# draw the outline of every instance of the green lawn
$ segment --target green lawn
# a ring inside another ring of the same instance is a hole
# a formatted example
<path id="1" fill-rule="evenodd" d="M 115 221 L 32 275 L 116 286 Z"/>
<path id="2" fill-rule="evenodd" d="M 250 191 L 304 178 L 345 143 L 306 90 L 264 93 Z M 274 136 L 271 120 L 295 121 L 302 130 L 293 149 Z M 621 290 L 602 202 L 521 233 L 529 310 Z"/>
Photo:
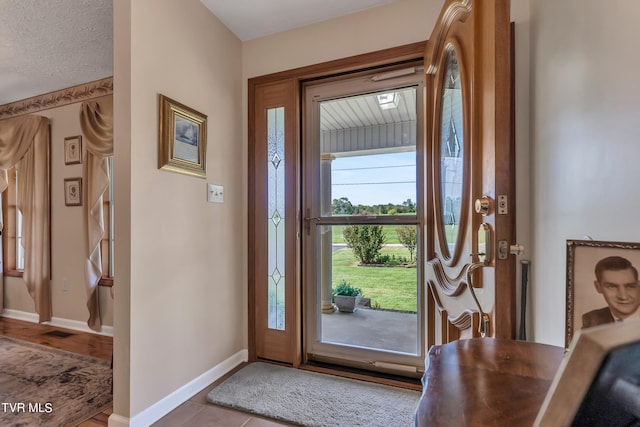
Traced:
<path id="1" fill-rule="evenodd" d="M 346 248 L 338 250 L 333 253 L 333 285 L 335 286 L 344 280 L 362 289 L 363 297 L 370 298 L 372 307 L 379 304 L 379 308 L 393 310 L 416 312 L 417 302 L 417 268 L 389 267 L 363 267 L 357 265 L 357 260 L 350 249 Z M 383 254 L 394 254 L 398 257 L 403 256 L 409 258 L 409 252 L 403 247 L 386 247 L 382 249 Z"/>
<path id="2" fill-rule="evenodd" d="M 364 297 L 370 298 L 372 307 L 378 306 L 383 309 L 415 312 L 417 305 L 417 268 L 387 267 L 363 267 L 357 265 L 358 261 L 350 249 L 345 248 L 333 252 L 333 286 L 337 285 L 344 280 L 362 289 Z M 382 254 L 393 254 L 397 257 L 404 257 L 409 258 L 409 251 L 401 246 L 386 246 L 381 250 Z M 383 228 L 387 244 L 399 244 L 396 232 L 398 225 L 387 225 Z M 332 243 L 345 243 L 342 233 L 344 226 L 332 226 Z M 454 243 L 456 231 L 447 226 L 445 230 L 449 243 Z"/>
<path id="3" fill-rule="evenodd" d="M 383 228 L 383 232 L 386 238 L 385 242 L 389 244 L 395 244 L 399 243 L 396 231 L 398 225 L 384 225 Z M 335 225 L 332 228 L 332 243 L 346 243 L 343 236 L 342 232 L 345 226 Z"/>

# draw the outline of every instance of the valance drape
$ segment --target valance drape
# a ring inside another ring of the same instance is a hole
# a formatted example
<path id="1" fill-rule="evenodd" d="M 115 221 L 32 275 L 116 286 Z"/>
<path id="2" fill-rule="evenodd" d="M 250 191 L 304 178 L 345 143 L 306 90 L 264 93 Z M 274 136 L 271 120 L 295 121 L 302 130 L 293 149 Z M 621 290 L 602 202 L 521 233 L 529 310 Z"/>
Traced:
<path id="1" fill-rule="evenodd" d="M 90 328 L 97 331 L 101 330 L 101 322 L 99 309 L 98 284 L 102 275 L 101 242 L 104 232 L 103 196 L 109 185 L 109 176 L 108 157 L 113 155 L 113 99 L 109 97 L 98 100 L 83 102 L 81 107 L 80 120 L 82 131 L 85 137 L 87 153 L 83 174 L 85 185 L 85 195 L 84 214 L 87 240 L 86 253 L 85 276 L 87 295 L 87 307 L 89 311 L 89 319 L 87 323 Z"/>
<path id="2" fill-rule="evenodd" d="M 39 322 L 51 321 L 52 310 L 50 282 L 49 278 L 50 272 L 50 197 L 49 166 L 50 146 L 49 119 L 41 116 L 30 115 L 17 117 L 0 121 L 0 194 L 8 187 L 7 170 L 13 166 L 18 170 L 19 186 L 17 206 L 22 214 L 22 239 L 25 256 L 23 277 L 30 295 L 34 299 L 35 309 L 39 316 Z"/>

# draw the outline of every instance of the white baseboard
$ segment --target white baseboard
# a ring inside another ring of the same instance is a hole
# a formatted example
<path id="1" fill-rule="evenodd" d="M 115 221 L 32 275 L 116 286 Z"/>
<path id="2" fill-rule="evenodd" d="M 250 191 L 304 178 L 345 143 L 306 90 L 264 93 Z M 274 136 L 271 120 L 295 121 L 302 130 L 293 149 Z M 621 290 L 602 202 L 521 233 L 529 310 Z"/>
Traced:
<path id="1" fill-rule="evenodd" d="M 112 413 L 109 417 L 108 420 L 108 427 L 129 427 L 130 423 L 130 419 L 122 416 L 118 415 Z"/>
<path id="2" fill-rule="evenodd" d="M 85 321 L 84 322 L 56 317 L 52 317 L 52 321 L 44 322 L 43 324 L 79 331 L 101 335 L 109 336 L 113 337 L 113 326 L 103 326 L 101 331 L 97 332 L 89 328 Z M 18 320 L 21 320 L 33 323 L 39 323 L 39 318 L 38 314 L 34 313 L 10 309 L 4 309 L 0 315 L 2 317 L 10 318 Z"/>
<path id="3" fill-rule="evenodd" d="M 109 418 L 109 427 L 145 427 L 149 426 L 163 417 L 206 387 L 222 377 L 240 364 L 248 361 L 248 350 L 243 349 L 222 362 L 200 376 L 191 381 L 133 417 L 128 420 L 128 424 L 121 424 L 127 419 L 113 413 Z M 114 416 L 114 424 L 112 425 L 111 420 Z"/>

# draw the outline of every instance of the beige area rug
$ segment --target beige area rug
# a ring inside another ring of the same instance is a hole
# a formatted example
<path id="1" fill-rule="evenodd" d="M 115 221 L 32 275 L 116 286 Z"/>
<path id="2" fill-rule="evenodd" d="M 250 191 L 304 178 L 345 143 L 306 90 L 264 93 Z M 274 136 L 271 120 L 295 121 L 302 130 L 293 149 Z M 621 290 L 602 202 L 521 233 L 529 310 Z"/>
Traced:
<path id="1" fill-rule="evenodd" d="M 209 392 L 207 398 L 210 403 L 221 405 L 305 427 L 413 427 L 414 417 L 420 396 L 419 392 L 286 367 L 257 362 L 245 366 Z"/>
<path id="2" fill-rule="evenodd" d="M 0 427 L 54 426 L 56 427 L 73 426 L 112 406 L 111 386 L 112 382 L 112 372 L 108 361 L 55 349 L 15 339 L 0 336 Z"/>

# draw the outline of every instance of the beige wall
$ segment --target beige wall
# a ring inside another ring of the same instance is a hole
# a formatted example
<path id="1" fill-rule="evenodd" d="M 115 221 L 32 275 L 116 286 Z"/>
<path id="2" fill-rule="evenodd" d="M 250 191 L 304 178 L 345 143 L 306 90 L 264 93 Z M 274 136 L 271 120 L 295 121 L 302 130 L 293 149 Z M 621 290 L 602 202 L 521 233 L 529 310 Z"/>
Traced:
<path id="1" fill-rule="evenodd" d="M 134 415 L 246 345 L 246 255 L 244 251 L 246 207 L 246 78 L 427 39 L 443 1 L 404 0 L 388 5 L 241 44 L 195 0 L 177 6 L 168 1 L 116 2 L 116 68 L 114 74 L 118 112 L 116 150 L 116 196 L 122 198 L 116 215 L 119 243 L 115 316 L 116 362 L 131 359 L 131 380 L 128 376 L 129 365 L 116 367 L 116 414 Z M 564 344 L 565 240 L 589 235 L 596 239 L 638 241 L 637 201 L 618 190 L 639 181 L 637 169 L 630 163 L 637 153 L 636 103 L 638 96 L 630 83 L 640 62 L 628 42 L 638 35 L 631 20 L 640 7 L 618 0 L 615 5 L 591 0 L 544 1 L 512 0 L 512 17 L 516 24 L 516 130 L 518 234 L 532 262 L 531 287 L 532 339 L 558 345 Z M 205 181 L 156 170 L 157 92 L 164 93 L 209 115 L 208 181 L 225 185 L 226 202 L 223 206 L 204 203 Z M 183 66 L 191 61 L 196 67 Z"/>
<path id="2" fill-rule="evenodd" d="M 247 346 L 244 261 L 246 257 L 245 208 L 243 204 L 245 188 L 242 170 L 241 44 L 199 1 L 146 0 L 128 1 L 115 1 L 115 57 L 114 74 L 116 121 L 115 157 L 116 167 L 116 251 L 120 253 L 116 261 L 116 387 L 115 414 L 133 417 Z M 207 161 L 207 180 L 157 169 L 158 135 L 158 96 L 159 92 L 208 115 Z M 206 182 L 225 185 L 225 204 L 206 203 Z"/>
<path id="3" fill-rule="evenodd" d="M 199 375 L 247 346 L 246 259 L 246 133 L 246 76 L 253 76 L 424 40 L 428 35 L 442 3 L 430 4 L 417 0 L 402 0 L 394 4 L 242 44 L 197 0 L 182 3 L 146 0 L 114 2 L 115 96 L 116 234 L 115 373 L 115 414 L 132 418 Z M 159 92 L 209 115 L 208 177 L 206 181 L 157 169 L 157 96 Z M 205 203 L 205 181 L 225 185 L 225 205 Z M 403 23 L 401 31 L 379 31 L 380 25 Z"/>
<path id="4" fill-rule="evenodd" d="M 249 41 L 243 43 L 243 72 L 245 79 L 294 68 L 422 41 L 427 40 L 444 2 L 443 0 L 400 0 L 390 4 L 365 10 L 360 12 L 281 33 Z"/>
<path id="5" fill-rule="evenodd" d="M 640 12 L 640 3 L 621 0 L 603 1 L 595 0 L 540 0 L 531 2 L 531 128 L 533 193 L 532 198 L 532 232 L 534 243 L 532 283 L 535 340 L 563 346 L 565 325 L 565 255 L 567 239 L 581 239 L 588 236 L 596 240 L 640 242 L 639 201 L 637 191 L 640 175 L 638 164 L 640 133 L 638 118 L 640 114 L 640 88 L 635 82 L 640 64 L 640 55 L 636 46 L 640 31 L 636 19 Z"/>
<path id="6" fill-rule="evenodd" d="M 63 182 L 65 178 L 82 177 L 82 164 L 64 165 L 64 138 L 82 134 L 79 120 L 80 102 L 37 112 L 36 114 L 50 118 L 51 134 L 51 269 L 52 278 L 51 282 L 53 317 L 61 319 L 79 322 L 78 327 L 82 327 L 89 317 L 86 301 L 87 297 L 84 280 L 84 249 L 86 238 L 83 234 L 82 219 L 83 207 L 69 207 L 64 204 Z M 27 290 L 26 286 L 21 278 L 6 277 L 5 282 L 5 308 L 28 313 L 35 313 L 34 303 Z M 103 325 L 108 326 L 113 325 L 113 302 L 108 288 L 100 288 L 101 314 Z M 68 291 L 63 290 L 63 279 L 68 281 Z M 85 143 L 82 149 L 86 149 Z"/>
<path id="7" fill-rule="evenodd" d="M 132 139 L 131 124 L 131 7 L 130 0 L 122 0 L 113 3 L 114 27 L 113 31 L 114 43 L 114 152 L 114 179 L 115 263 L 115 273 L 114 302 L 113 377 L 113 413 L 109 421 L 109 426 L 129 425 L 131 387 L 130 383 L 131 337 L 131 183 L 131 143 Z"/>

